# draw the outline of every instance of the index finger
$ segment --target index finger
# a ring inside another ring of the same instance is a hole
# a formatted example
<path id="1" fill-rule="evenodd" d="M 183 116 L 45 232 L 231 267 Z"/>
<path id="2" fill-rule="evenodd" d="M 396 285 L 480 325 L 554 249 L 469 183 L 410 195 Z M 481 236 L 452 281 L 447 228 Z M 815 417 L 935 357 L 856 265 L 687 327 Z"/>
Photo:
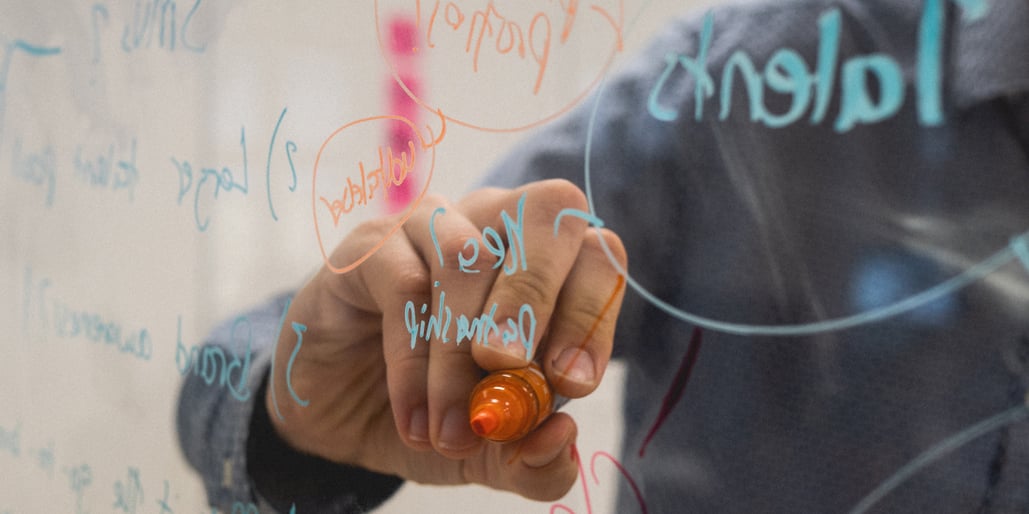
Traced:
<path id="1" fill-rule="evenodd" d="M 485 226 L 483 242 L 491 241 L 500 269 L 483 306 L 483 338 L 472 349 L 473 358 L 483 369 L 492 370 L 524 366 L 537 355 L 543 336 L 550 328 L 552 315 L 568 276 L 576 262 L 586 231 L 586 222 L 578 217 L 567 217 L 562 221 L 560 234 L 554 231 L 555 220 L 564 209 L 584 210 L 587 206 L 584 193 L 571 183 L 563 180 L 549 180 L 529 184 L 515 190 L 489 190 L 475 194 L 461 203 L 467 215 L 475 224 Z"/>

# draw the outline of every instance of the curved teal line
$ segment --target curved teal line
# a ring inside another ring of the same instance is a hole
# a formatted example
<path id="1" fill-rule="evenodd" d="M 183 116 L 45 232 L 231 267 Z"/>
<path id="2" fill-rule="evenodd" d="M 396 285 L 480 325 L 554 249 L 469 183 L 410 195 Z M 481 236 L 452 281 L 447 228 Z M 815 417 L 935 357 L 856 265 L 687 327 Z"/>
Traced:
<path id="1" fill-rule="evenodd" d="M 1014 259 L 1020 258 L 1029 270 L 1029 256 L 1023 257 L 1028 251 L 1023 251 L 1029 233 L 1016 236 L 1010 245 L 961 273 L 931 288 L 895 303 L 845 317 L 804 324 L 784 325 L 757 325 L 721 321 L 686 312 L 658 298 L 635 280 L 617 261 L 601 235 L 598 227 L 594 229 L 605 254 L 612 265 L 626 279 L 626 283 L 644 299 L 676 319 L 710 330 L 739 335 L 758 336 L 788 336 L 809 335 L 846 329 L 883 320 L 910 311 L 956 291 L 986 276 Z M 599 83 L 587 126 L 584 153 L 584 187 L 590 215 L 598 220 L 591 183 L 591 159 L 594 129 L 598 112 L 609 75 L 605 75 Z"/>
<path id="2" fill-rule="evenodd" d="M 13 45 L 14 47 L 34 56 L 38 56 L 55 55 L 61 53 L 62 49 L 59 47 L 45 47 L 31 44 L 19 39 L 14 41 Z"/>
<path id="3" fill-rule="evenodd" d="M 862 499 L 857 505 L 850 510 L 850 514 L 862 514 L 895 489 L 922 469 L 962 446 L 983 435 L 1006 426 L 1020 421 L 1029 416 L 1029 410 L 1026 405 L 1019 405 L 986 419 L 951 436 L 924 452 L 906 464 Z"/>
<path id="4" fill-rule="evenodd" d="M 591 213 L 584 212 L 580 210 L 571 208 L 565 208 L 555 217 L 553 234 L 555 238 L 559 235 L 560 221 L 566 216 L 571 216 L 579 218 L 596 227 L 600 228 L 604 226 L 604 221 Z"/>

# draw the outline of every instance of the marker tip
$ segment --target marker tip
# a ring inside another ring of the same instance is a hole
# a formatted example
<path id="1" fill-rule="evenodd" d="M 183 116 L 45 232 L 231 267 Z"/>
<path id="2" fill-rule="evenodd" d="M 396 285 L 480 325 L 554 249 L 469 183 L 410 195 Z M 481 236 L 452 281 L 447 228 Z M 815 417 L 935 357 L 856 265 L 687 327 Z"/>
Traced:
<path id="1" fill-rule="evenodd" d="M 470 422 L 472 430 L 480 437 L 485 437 L 494 432 L 499 426 L 498 414 L 489 409 L 482 409 L 475 413 Z"/>

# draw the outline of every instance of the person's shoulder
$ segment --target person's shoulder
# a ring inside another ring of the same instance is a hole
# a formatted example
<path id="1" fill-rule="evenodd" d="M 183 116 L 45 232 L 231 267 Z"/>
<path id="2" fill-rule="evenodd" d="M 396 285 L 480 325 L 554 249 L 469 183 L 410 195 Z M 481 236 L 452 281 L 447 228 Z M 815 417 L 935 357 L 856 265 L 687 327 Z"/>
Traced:
<path id="1" fill-rule="evenodd" d="M 691 10 L 672 20 L 654 40 L 648 55 L 666 56 L 670 52 L 695 60 L 713 71 L 724 69 L 731 59 L 748 61 L 757 70 L 761 70 L 774 54 L 786 51 L 800 55 L 810 67 L 815 67 L 817 59 L 882 54 L 895 58 L 907 78 L 914 64 L 926 5 L 936 3 L 947 5 L 943 0 L 730 0 L 709 7 Z M 990 0 L 967 0 L 973 2 Z"/>
<path id="2" fill-rule="evenodd" d="M 909 36 L 915 31 L 922 13 L 922 2 L 899 0 L 736 0 L 700 13 L 693 13 L 688 23 L 701 27 L 710 18 L 717 37 L 712 46 L 712 54 L 717 58 L 719 48 L 729 52 L 742 49 L 757 55 L 770 54 L 779 48 L 788 47 L 804 50 L 818 44 L 824 36 L 831 19 L 838 18 L 843 33 L 854 36 L 860 46 L 889 48 L 895 45 L 895 41 Z"/>

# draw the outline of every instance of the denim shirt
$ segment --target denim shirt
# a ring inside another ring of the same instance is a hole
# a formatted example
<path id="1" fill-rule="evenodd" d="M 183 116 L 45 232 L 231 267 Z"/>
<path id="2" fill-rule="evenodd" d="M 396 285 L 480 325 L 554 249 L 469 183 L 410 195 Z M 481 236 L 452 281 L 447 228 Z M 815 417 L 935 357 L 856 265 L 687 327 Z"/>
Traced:
<path id="1" fill-rule="evenodd" d="M 627 364 L 622 463 L 650 512 L 846 512 L 917 456 L 976 423 L 1008 411 L 1013 418 L 946 453 L 887 493 L 874 506 L 888 512 L 1023 512 L 1029 509 L 1029 425 L 1022 415 L 1029 382 L 1029 140 L 1029 5 L 1023 1 L 771 0 L 724 6 L 676 21 L 571 114 L 537 132 L 497 165 L 484 183 L 509 187 L 544 178 L 567 178 L 588 191 L 594 216 L 621 235 L 628 252 L 630 285 L 616 333 L 615 354 Z M 235 402 L 191 379 L 183 387 L 178 428 L 187 457 L 203 476 L 212 502 L 262 497 L 285 511 L 289 486 L 255 490 L 247 469 L 248 439 L 273 439 L 252 416 L 254 400 Z M 354 512 L 373 506 L 398 485 L 395 479 L 338 466 L 346 480 L 307 495 L 319 499 L 304 512 Z M 282 298 L 249 313 L 263 346 L 255 348 L 250 384 L 258 392 L 267 370 Z M 635 491 L 622 484 L 617 512 L 641 511 Z M 691 340 L 700 346 L 688 382 L 682 373 Z M 283 467 L 289 476 L 312 477 L 306 466 Z M 207 342 L 230 347 L 224 328 Z"/>

